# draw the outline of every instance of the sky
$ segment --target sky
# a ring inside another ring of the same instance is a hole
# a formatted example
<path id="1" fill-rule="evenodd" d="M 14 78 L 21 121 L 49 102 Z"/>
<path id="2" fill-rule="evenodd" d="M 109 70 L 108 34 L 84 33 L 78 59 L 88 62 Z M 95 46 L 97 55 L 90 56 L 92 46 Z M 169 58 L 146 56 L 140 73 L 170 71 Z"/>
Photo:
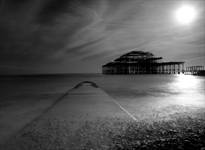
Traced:
<path id="1" fill-rule="evenodd" d="M 132 50 L 138 50 L 151 52 L 156 56 L 164 57 L 164 61 L 186 61 L 186 66 L 193 65 L 205 65 L 205 0 L 109 0 L 0 0 L 0 74 L 24 74 L 47 73 L 101 73 L 101 66 Z M 195 7 L 197 11 L 197 19 L 189 25 L 182 25 L 177 22 L 173 14 L 183 3 L 189 4 Z"/>

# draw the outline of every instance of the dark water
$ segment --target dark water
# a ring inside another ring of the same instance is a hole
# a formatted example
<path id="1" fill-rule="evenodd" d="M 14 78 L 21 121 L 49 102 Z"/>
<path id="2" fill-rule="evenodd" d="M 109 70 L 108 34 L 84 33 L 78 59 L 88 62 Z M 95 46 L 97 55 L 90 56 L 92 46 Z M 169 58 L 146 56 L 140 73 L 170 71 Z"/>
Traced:
<path id="1" fill-rule="evenodd" d="M 85 81 L 91 81 L 95 82 L 103 89 L 111 95 L 117 98 L 142 98 L 146 99 L 151 97 L 157 99 L 170 99 L 174 102 L 185 105 L 205 105 L 205 77 L 186 75 L 112 75 L 90 74 L 71 74 L 62 76 L 58 75 L 52 76 L 43 76 L 21 77 L 0 77 L 0 83 L 1 99 L 6 96 L 16 96 L 50 94 L 60 94 L 65 92 L 73 87 L 80 82 Z"/>
<path id="2" fill-rule="evenodd" d="M 58 75 L 52 76 L 43 76 L 21 77 L 0 77 L 0 86 L 1 96 L 13 95 L 32 94 L 36 94 L 63 93 L 70 89 L 80 82 L 83 81 L 92 81 L 97 83 L 101 88 L 110 93 L 115 95 L 124 96 L 133 96 L 140 97 L 153 96 L 157 97 L 164 96 L 172 96 L 176 98 L 180 98 L 195 99 L 196 101 L 199 99 L 205 99 L 205 77 L 186 75 L 112 75 L 90 74 L 71 74 L 62 76 Z"/>

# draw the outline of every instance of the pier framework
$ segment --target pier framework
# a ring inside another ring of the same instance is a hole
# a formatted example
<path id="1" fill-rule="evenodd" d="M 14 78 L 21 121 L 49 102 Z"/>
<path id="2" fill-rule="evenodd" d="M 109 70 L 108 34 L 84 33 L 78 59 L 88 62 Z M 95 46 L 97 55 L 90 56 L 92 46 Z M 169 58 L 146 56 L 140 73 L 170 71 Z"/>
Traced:
<path id="1" fill-rule="evenodd" d="M 184 73 L 184 62 L 160 62 L 158 61 L 162 59 L 162 57 L 154 57 L 154 55 L 148 52 L 136 51 L 132 51 L 116 59 L 112 62 L 110 62 L 102 66 L 102 70 L 103 74 L 177 74 Z"/>
<path id="2" fill-rule="evenodd" d="M 204 66 L 188 66 L 187 68 L 186 66 L 185 74 L 198 75 L 203 74 L 204 75 L 205 74 L 205 70 Z"/>

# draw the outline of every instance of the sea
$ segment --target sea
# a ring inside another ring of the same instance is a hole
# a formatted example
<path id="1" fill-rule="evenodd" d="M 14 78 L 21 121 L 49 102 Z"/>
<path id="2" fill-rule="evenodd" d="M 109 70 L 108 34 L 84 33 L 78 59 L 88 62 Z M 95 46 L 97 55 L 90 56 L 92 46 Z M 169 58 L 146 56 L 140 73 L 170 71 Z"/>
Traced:
<path id="1" fill-rule="evenodd" d="M 144 103 L 153 100 L 151 105 L 156 104 L 159 100 L 160 102 L 159 106 L 169 103 L 179 105 L 205 106 L 205 76 L 182 75 L 184 74 L 176 75 L 113 75 L 91 74 L 66 74 L 60 75 L 43 75 L 21 76 L 11 76 L 7 77 L 5 76 L 0 78 L 0 97 L 2 102 L 6 103 L 6 100 L 10 101 L 14 100 L 17 102 L 22 100 L 26 101 L 33 100 L 35 96 L 36 100 L 38 100 L 38 97 L 51 97 L 53 100 L 52 96 L 59 96 L 63 94 L 71 89 L 81 82 L 86 81 L 90 81 L 96 83 L 97 85 L 111 96 L 116 99 L 123 102 L 127 102 L 131 99 L 134 100 L 135 104 L 142 102 Z"/>
<path id="2" fill-rule="evenodd" d="M 33 95 L 33 96 L 37 95 L 62 94 L 66 92 L 74 87 L 81 82 L 86 81 L 90 81 L 96 83 L 99 87 L 105 91 L 110 95 L 118 99 L 124 97 L 137 98 L 143 98 L 156 97 L 159 99 L 167 97 L 171 97 L 173 101 L 177 99 L 183 99 L 183 104 L 196 104 L 202 102 L 204 105 L 205 95 L 205 76 L 182 75 L 184 74 L 178 75 L 113 75 L 91 74 L 56 74 L 54 75 L 42 75 L 8 76 L 4 76 L 0 77 L 0 96 L 1 100 L 5 97 L 26 96 Z"/>
<path id="3" fill-rule="evenodd" d="M 140 119 L 155 120 L 159 118 L 168 119 L 170 116 L 182 114 L 188 114 L 193 115 L 193 112 L 204 112 L 205 108 L 205 76 L 182 75 L 184 74 L 176 75 L 113 75 L 91 74 L 65 74 L 61 75 L 57 74 L 58 75 L 36 75 L 14 76 L 1 76 L 0 79 L 0 142 L 7 138 L 37 117 L 42 114 L 43 111 L 51 105 L 63 95 L 78 84 L 84 81 L 90 81 L 95 83 L 111 97 L 117 101 L 127 111 L 139 120 Z"/>

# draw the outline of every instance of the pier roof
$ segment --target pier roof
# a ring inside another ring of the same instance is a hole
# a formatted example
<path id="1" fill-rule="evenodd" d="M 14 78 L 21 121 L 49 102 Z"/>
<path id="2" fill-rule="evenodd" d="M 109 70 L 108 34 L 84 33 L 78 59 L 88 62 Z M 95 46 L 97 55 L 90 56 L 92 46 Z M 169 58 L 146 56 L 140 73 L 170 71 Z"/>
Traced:
<path id="1" fill-rule="evenodd" d="M 164 58 L 160 57 L 155 57 L 152 53 L 148 52 L 138 51 L 132 51 L 127 53 L 123 55 L 122 55 L 113 61 L 106 64 L 102 66 L 105 67 L 118 66 L 122 66 L 133 65 L 139 64 L 143 66 L 144 65 L 150 64 L 150 62 L 153 66 L 166 65 L 175 65 L 184 64 L 184 62 L 158 62 L 154 60 L 159 60 Z"/>
<path id="2" fill-rule="evenodd" d="M 153 54 L 149 52 L 137 51 L 132 51 L 130 52 L 129 52 L 125 54 L 114 60 L 115 61 L 119 62 L 124 61 L 132 61 L 147 60 L 155 60 L 162 59 L 162 57 L 154 57 L 154 56 Z"/>
<path id="3" fill-rule="evenodd" d="M 116 66 L 121 66 L 134 65 L 138 64 L 145 65 L 147 64 L 143 62 L 110 62 L 104 65 L 103 66 L 103 67 Z M 154 66 L 167 65 L 178 65 L 186 63 L 184 62 L 161 62 L 159 63 L 155 62 L 151 64 Z"/>
<path id="4" fill-rule="evenodd" d="M 176 64 L 174 65 L 179 64 L 184 64 L 186 62 L 162 62 L 158 64 L 167 65 L 173 65 Z"/>
<path id="5" fill-rule="evenodd" d="M 114 60 L 115 62 L 128 61 L 140 61 L 144 60 L 142 61 L 149 60 L 158 60 L 163 58 L 161 57 L 140 57 L 134 58 L 130 57 L 132 58 L 126 57 L 120 57 Z"/>
<path id="6" fill-rule="evenodd" d="M 134 56 L 140 56 L 143 57 L 141 56 L 148 57 L 153 57 L 154 55 L 153 54 L 149 52 L 137 51 L 133 51 L 129 52 L 121 56 L 121 57 Z"/>

